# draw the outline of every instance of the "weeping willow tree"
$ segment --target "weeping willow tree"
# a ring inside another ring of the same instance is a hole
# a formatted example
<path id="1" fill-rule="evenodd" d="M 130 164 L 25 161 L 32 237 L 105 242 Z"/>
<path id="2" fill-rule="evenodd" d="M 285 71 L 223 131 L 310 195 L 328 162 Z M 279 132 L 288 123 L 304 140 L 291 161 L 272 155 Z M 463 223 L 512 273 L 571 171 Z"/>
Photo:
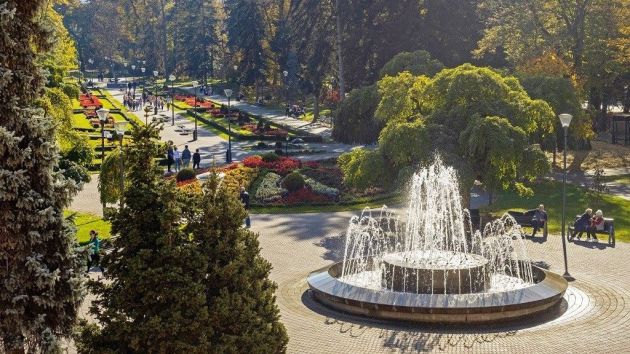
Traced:
<path id="1" fill-rule="evenodd" d="M 100 200 L 103 205 L 110 203 L 117 203 L 120 199 L 122 195 L 122 189 L 121 180 L 124 167 L 121 160 L 122 155 L 120 149 L 116 149 L 108 154 L 103 161 L 98 179 L 98 188 L 100 195 Z"/>
<path id="2" fill-rule="evenodd" d="M 35 105 L 43 93 L 43 74 L 36 62 L 37 57 L 50 48 L 49 31 L 40 22 L 43 0 L 4 0 L 0 4 L 0 106 L 0 352 L 12 353 L 37 352 L 58 352 L 59 338 L 69 335 L 77 315 L 77 309 L 81 299 L 81 259 L 74 253 L 75 237 L 73 226 L 63 217 L 63 212 L 76 188 L 75 184 L 56 171 L 58 163 L 58 149 L 55 143 L 56 121 Z"/>

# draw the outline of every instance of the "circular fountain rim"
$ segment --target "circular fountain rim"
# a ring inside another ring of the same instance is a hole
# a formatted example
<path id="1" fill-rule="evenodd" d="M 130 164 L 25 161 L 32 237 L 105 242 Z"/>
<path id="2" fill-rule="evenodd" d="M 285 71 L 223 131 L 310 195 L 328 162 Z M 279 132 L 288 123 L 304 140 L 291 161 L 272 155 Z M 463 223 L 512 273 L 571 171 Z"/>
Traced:
<path id="1" fill-rule="evenodd" d="M 307 278 L 307 282 L 315 298 L 332 308 L 348 313 L 367 316 L 380 319 L 451 324 L 496 322 L 503 320 L 511 320 L 531 316 L 544 311 L 557 304 L 562 298 L 568 286 L 568 282 L 559 275 L 537 267 L 531 266 L 539 281 L 530 287 L 502 292 L 463 294 L 420 294 L 368 289 L 342 282 L 334 274 L 339 274 L 342 263 L 338 262 L 311 273 Z"/>
<path id="2" fill-rule="evenodd" d="M 425 264 L 419 264 L 404 262 L 405 261 L 393 257 L 407 253 L 420 253 L 428 251 L 406 251 L 389 253 L 382 255 L 382 261 L 392 265 L 407 268 L 414 269 L 437 270 L 441 271 L 464 270 L 479 267 L 488 264 L 488 260 L 480 255 L 460 252 L 438 250 L 437 253 L 458 253 L 475 260 L 475 264 L 464 265 L 458 264 L 435 265 L 433 266 Z"/>

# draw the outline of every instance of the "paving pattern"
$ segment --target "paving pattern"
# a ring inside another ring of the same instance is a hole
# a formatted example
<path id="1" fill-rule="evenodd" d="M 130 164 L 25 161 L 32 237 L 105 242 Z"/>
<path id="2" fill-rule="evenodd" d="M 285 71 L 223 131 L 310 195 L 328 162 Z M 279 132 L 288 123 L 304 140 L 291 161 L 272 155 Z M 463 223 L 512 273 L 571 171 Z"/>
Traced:
<path id="1" fill-rule="evenodd" d="M 572 282 L 560 307 L 542 318 L 533 318 L 524 322 L 491 326 L 477 326 L 473 328 L 432 326 L 378 321 L 334 312 L 313 300 L 307 290 L 305 279 L 310 272 L 329 264 L 340 257 L 338 250 L 343 241 L 338 237 L 344 231 L 352 211 L 326 214 L 252 215 L 252 228 L 260 234 L 262 253 L 273 265 L 272 278 L 278 283 L 277 300 L 290 338 L 289 353 L 325 353 L 412 352 L 547 353 L 630 353 L 630 261 L 630 245 L 618 242 L 614 249 L 602 243 L 568 243 L 569 271 L 576 280 Z M 527 246 L 532 260 L 546 264 L 554 272 L 563 273 L 562 249 L 561 238 L 557 235 L 551 235 L 546 239 L 527 240 Z"/>

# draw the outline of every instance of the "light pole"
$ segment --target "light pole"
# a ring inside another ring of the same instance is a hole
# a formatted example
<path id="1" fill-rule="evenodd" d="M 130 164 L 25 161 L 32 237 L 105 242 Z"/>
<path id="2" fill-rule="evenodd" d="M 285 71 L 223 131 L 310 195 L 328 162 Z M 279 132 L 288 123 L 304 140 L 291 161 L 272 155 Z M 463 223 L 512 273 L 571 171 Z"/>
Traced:
<path id="1" fill-rule="evenodd" d="M 197 93 L 196 88 L 198 84 L 198 81 L 194 81 L 190 84 L 192 84 L 194 96 L 194 104 L 192 112 L 193 112 L 194 120 L 194 122 L 193 141 L 197 140 L 198 133 L 197 128 L 198 123 L 197 122 L 197 114 L 196 110 L 197 100 Z"/>
<path id="2" fill-rule="evenodd" d="M 285 156 L 288 156 L 288 146 L 290 138 L 289 137 L 288 133 L 287 132 L 285 147 Z"/>
<path id="3" fill-rule="evenodd" d="M 157 85 L 158 71 L 153 71 L 154 79 L 154 84 L 155 88 L 154 93 L 154 115 L 157 115 L 158 111 L 158 103 L 157 105 L 158 99 L 158 90 L 157 92 L 158 87 Z"/>
<path id="4" fill-rule="evenodd" d="M 172 114 L 172 123 L 173 127 L 175 125 L 174 110 L 174 82 L 176 79 L 175 75 L 173 74 L 172 73 L 169 77 L 169 79 L 171 83 L 171 102 L 170 102 Z"/>
<path id="5" fill-rule="evenodd" d="M 102 162 L 104 159 L 104 137 L 105 139 L 104 130 L 104 126 L 108 116 L 109 112 L 109 110 L 104 108 L 102 108 L 96 111 L 96 112 L 98 116 L 101 127 L 101 156 Z"/>
<path id="6" fill-rule="evenodd" d="M 128 64 L 125 60 L 123 63 L 125 70 L 125 74 L 128 74 L 127 68 Z M 127 92 L 131 91 L 129 90 L 129 86 L 127 86 Z M 128 85 L 128 82 L 127 83 Z"/>
<path id="7" fill-rule="evenodd" d="M 132 80 L 133 96 L 134 101 L 135 99 L 135 91 L 136 87 L 135 76 L 135 72 L 136 66 L 134 63 L 132 66 L 131 64 L 132 74 Z"/>
<path id="8" fill-rule="evenodd" d="M 564 261 L 565 271 L 563 276 L 566 278 L 570 278 L 571 277 L 568 271 L 567 253 L 566 246 L 565 222 L 566 210 L 566 185 L 567 167 L 566 163 L 567 147 L 567 140 L 568 130 L 570 123 L 572 119 L 572 115 L 564 113 L 559 115 L 560 122 L 564 130 L 563 173 L 563 186 L 562 209 L 562 241 Z"/>
<path id="9" fill-rule="evenodd" d="M 123 197 L 124 187 L 124 168 L 123 147 L 123 143 L 124 135 L 127 129 L 128 121 L 121 121 L 115 123 L 115 129 L 117 136 L 119 140 L 120 148 L 120 154 L 119 158 L 120 162 L 120 207 L 122 208 L 124 205 Z"/>
<path id="10" fill-rule="evenodd" d="M 285 99 L 287 107 L 289 105 L 288 96 L 288 87 L 287 82 L 288 72 L 289 71 L 285 70 L 282 72 L 284 77 L 285 95 Z M 286 115 L 288 116 L 288 110 L 285 110 Z"/>
<path id="11" fill-rule="evenodd" d="M 145 113 L 145 125 L 148 125 L 148 117 L 151 110 L 151 107 L 147 105 L 144 109 Z"/>
<path id="12" fill-rule="evenodd" d="M 142 77 L 143 81 L 142 79 L 143 87 L 142 86 L 143 91 L 143 97 L 145 93 L 145 85 L 144 78 L 144 74 L 146 70 L 146 68 L 144 67 L 141 68 Z"/>
<path id="13" fill-rule="evenodd" d="M 231 126 L 230 105 L 230 99 L 233 92 L 231 89 L 225 89 L 224 92 L 226 96 L 228 99 L 228 109 L 227 113 L 228 123 L 228 149 L 226 155 L 226 163 L 230 163 L 232 162 L 231 141 Z"/>

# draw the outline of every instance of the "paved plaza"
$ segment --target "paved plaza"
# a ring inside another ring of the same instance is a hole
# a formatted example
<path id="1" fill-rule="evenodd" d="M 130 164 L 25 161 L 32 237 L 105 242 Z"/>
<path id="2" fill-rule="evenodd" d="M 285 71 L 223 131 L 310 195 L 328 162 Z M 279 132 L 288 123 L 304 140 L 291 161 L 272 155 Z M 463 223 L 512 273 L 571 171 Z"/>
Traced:
<path id="1" fill-rule="evenodd" d="M 278 283 L 277 298 L 283 321 L 289 331 L 289 353 L 300 353 L 437 352 L 534 353 L 630 353 L 630 261 L 630 246 L 619 241 L 614 249 L 604 243 L 568 243 L 569 271 L 576 280 L 572 282 L 559 309 L 547 318 L 533 318 L 529 322 L 489 327 L 446 327 L 383 322 L 342 314 L 329 310 L 313 300 L 308 293 L 305 279 L 309 273 L 338 260 L 343 242 L 339 237 L 344 231 L 353 212 L 320 214 L 268 215 L 252 215 L 252 228 L 259 233 L 263 256 L 273 264 L 272 279 Z M 549 266 L 549 270 L 563 274 L 561 237 L 551 234 L 546 241 L 541 238 L 526 241 L 531 259 Z"/>

